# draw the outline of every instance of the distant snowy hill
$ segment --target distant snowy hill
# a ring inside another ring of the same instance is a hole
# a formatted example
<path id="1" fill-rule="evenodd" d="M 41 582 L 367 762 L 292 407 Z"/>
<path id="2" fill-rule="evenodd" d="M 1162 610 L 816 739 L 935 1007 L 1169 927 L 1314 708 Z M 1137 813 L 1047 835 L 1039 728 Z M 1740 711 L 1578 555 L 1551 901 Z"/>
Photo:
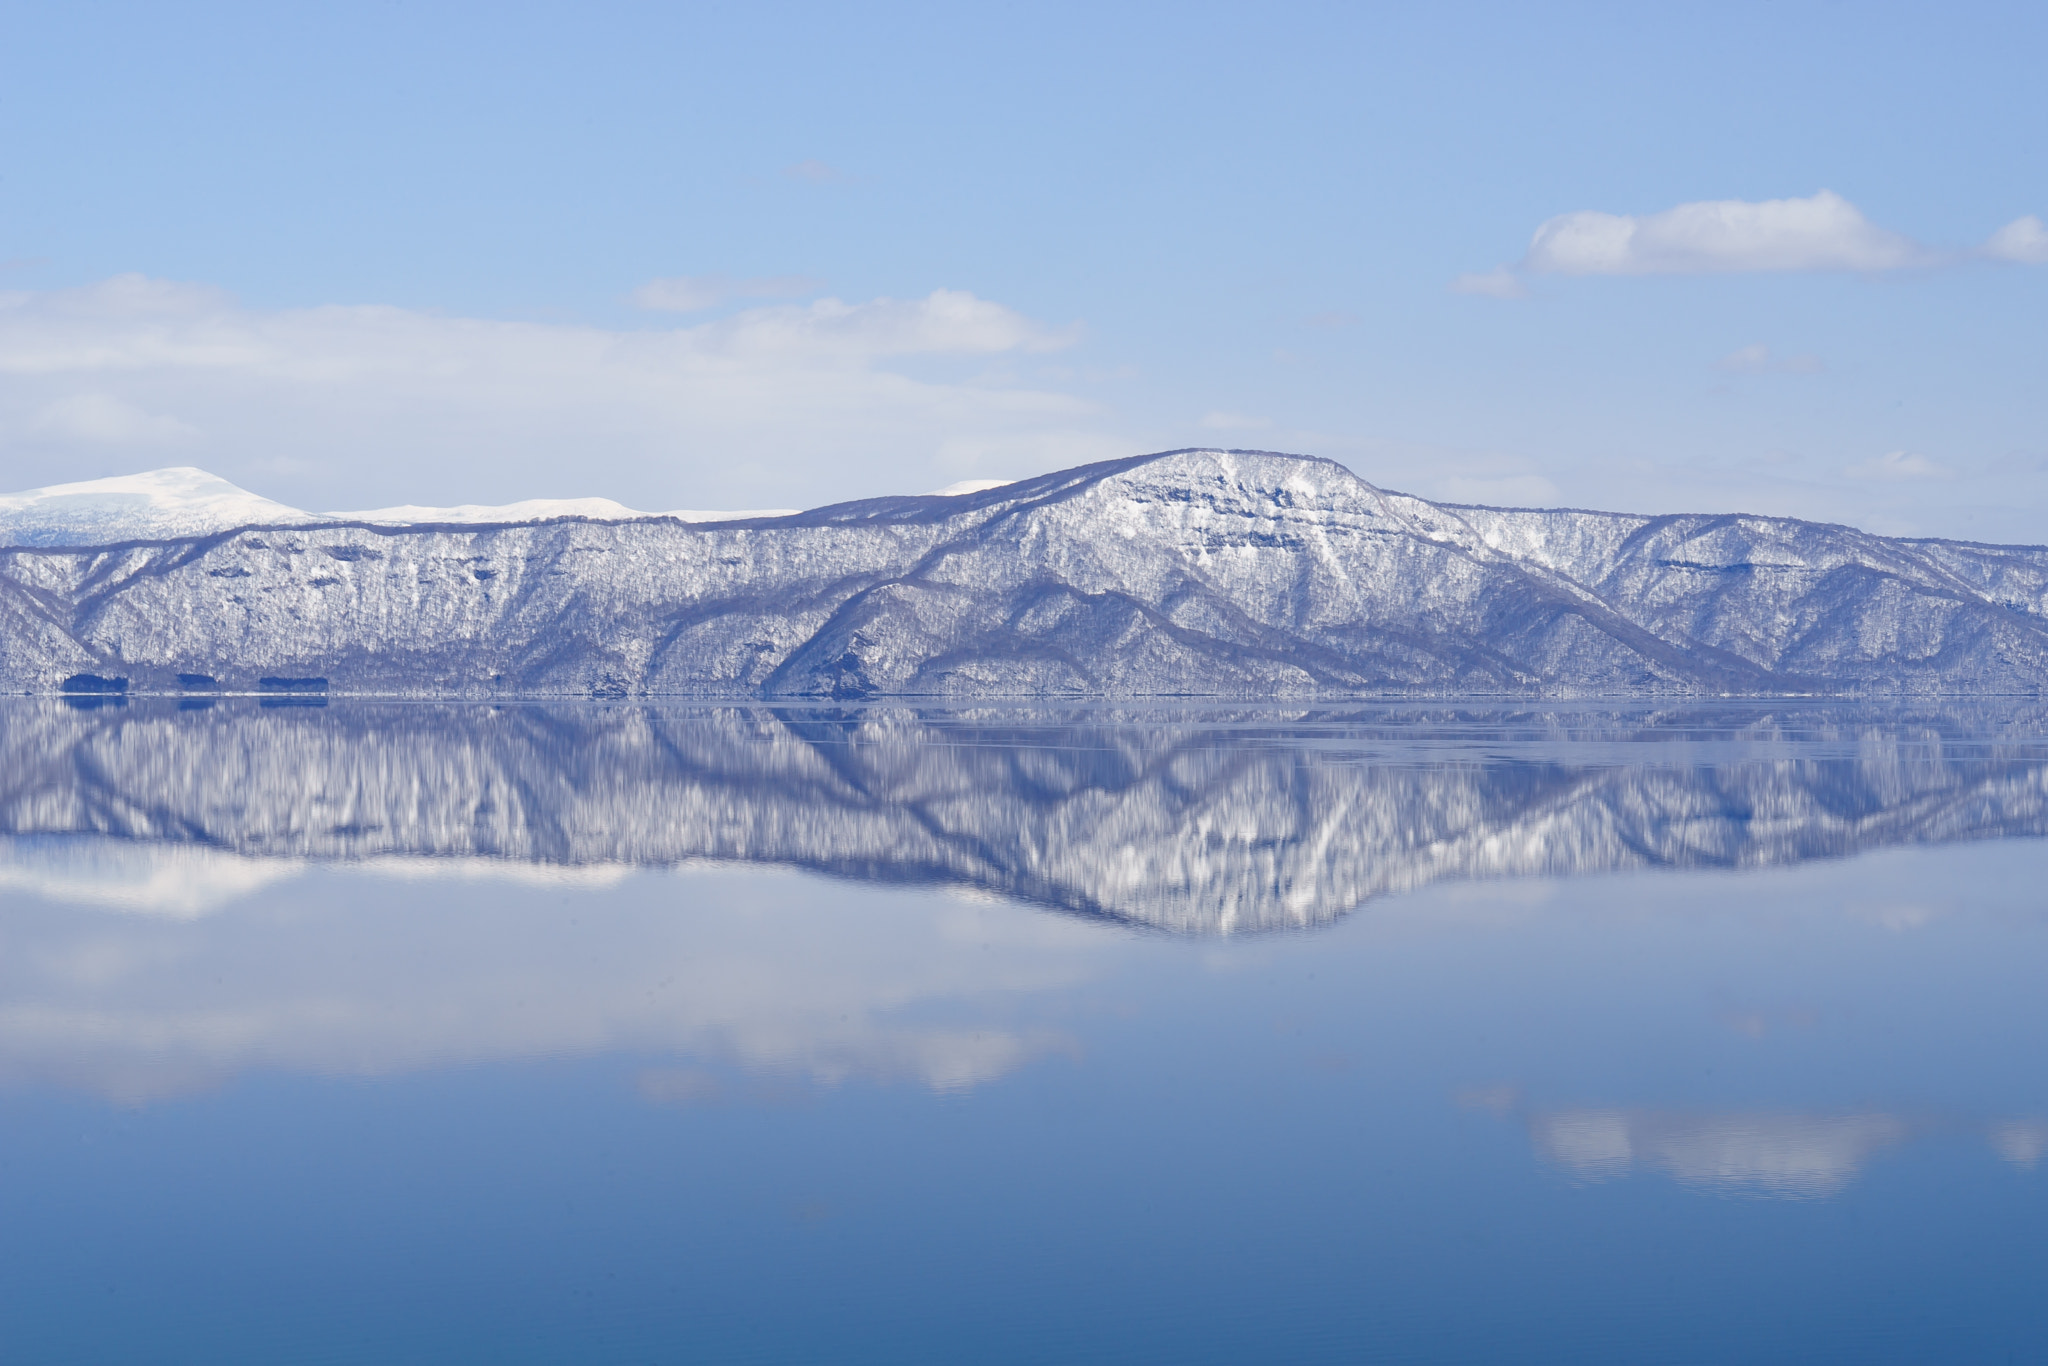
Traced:
<path id="1" fill-rule="evenodd" d="M 135 541 L 198 538 L 252 526 L 290 526 L 358 522 L 398 525 L 433 524 L 514 524 L 570 518 L 621 522 L 661 515 L 690 523 L 789 515 L 792 509 L 721 511 L 680 510 L 652 515 L 603 498 L 528 500 L 507 505 L 403 506 L 360 512 L 315 513 L 282 505 L 194 467 L 174 467 L 133 475 L 45 487 L 0 497 L 0 547 L 92 547 Z"/>
<path id="2" fill-rule="evenodd" d="M 96 546 L 128 541 L 200 537 L 247 526 L 317 522 L 321 518 L 256 495 L 195 467 L 175 467 L 134 475 L 51 486 L 0 497 L 0 546 Z"/>
<path id="3" fill-rule="evenodd" d="M 1447 506 L 1380 489 L 1330 461 L 1268 453 L 1192 450 L 1106 462 L 973 491 L 864 500 L 791 515 L 637 514 L 602 500 L 311 517 L 186 470 L 6 499 L 11 548 L 0 549 L 0 687 L 28 692 L 75 688 L 256 690 L 289 678 L 299 690 L 462 696 L 1022 696 L 1705 693 L 2038 693 L 2048 676 L 2048 549 L 1878 537 L 1842 526 L 1733 515 L 1646 515 Z"/>

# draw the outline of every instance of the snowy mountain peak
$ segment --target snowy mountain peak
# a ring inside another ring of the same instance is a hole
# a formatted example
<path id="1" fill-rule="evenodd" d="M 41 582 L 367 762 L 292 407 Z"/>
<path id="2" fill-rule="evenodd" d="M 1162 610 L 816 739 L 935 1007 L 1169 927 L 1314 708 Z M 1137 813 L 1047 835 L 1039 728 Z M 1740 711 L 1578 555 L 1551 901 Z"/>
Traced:
<path id="1" fill-rule="evenodd" d="M 173 467 L 138 474 L 49 486 L 0 496 L 0 545 L 34 546 L 103 545 L 125 541 L 172 539 L 203 536 L 251 525 L 316 522 L 324 519 L 249 492 L 197 467 Z"/>

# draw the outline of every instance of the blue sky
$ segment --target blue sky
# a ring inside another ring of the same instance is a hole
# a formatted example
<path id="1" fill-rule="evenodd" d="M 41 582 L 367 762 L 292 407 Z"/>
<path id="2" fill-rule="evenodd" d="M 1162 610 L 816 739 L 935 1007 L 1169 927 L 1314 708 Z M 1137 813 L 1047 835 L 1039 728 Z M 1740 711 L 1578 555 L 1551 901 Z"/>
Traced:
<path id="1" fill-rule="evenodd" d="M 1919 534 L 2048 541 L 2048 250 L 2024 224 L 2048 213 L 2048 11 L 2038 6 L 961 6 L 0 6 L 0 488 L 194 463 L 282 501 L 322 509 L 600 495 L 645 508 L 799 506 L 1197 443 L 1327 454 L 1388 487 L 1471 501 L 1781 512 Z"/>

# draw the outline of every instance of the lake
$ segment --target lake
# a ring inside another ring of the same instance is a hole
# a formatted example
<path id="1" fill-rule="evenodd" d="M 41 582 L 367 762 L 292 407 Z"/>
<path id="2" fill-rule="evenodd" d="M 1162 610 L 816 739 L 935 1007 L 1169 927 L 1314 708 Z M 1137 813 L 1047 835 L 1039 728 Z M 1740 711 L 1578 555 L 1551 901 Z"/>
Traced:
<path id="1" fill-rule="evenodd" d="M 2030 701 L 784 707 L 755 704 L 461 706 L 354 699 L 80 699 L 0 704 L 0 1358 L 34 1363 L 1808 1362 L 2038 1361 L 2048 1342 L 2048 707 Z"/>

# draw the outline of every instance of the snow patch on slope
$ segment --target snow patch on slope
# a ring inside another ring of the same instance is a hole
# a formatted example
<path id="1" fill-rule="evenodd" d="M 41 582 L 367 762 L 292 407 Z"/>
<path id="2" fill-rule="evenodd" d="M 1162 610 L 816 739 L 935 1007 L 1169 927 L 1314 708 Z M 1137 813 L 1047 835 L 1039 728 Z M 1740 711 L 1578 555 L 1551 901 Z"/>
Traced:
<path id="1" fill-rule="evenodd" d="M 0 545 L 27 546 L 99 545 L 134 540 L 177 539 L 209 535 L 247 525 L 312 524 L 325 519 L 251 493 L 195 467 L 174 467 L 146 473 L 43 487 L 0 497 Z"/>

